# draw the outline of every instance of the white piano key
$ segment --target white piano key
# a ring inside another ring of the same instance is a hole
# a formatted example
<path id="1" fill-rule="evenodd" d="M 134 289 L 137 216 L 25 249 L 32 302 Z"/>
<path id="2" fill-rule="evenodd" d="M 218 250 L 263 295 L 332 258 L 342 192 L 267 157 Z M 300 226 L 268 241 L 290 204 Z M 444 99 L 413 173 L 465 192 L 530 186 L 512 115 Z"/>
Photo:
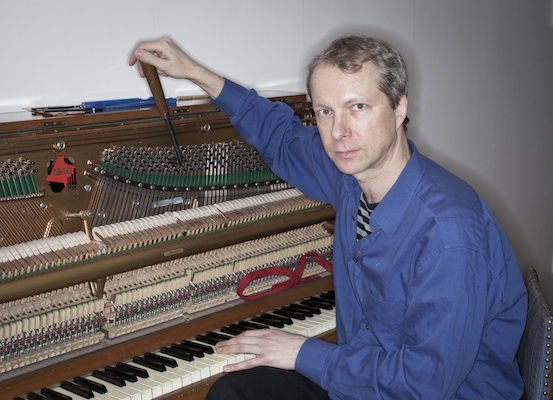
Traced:
<path id="1" fill-rule="evenodd" d="M 181 375 L 180 372 L 182 371 L 177 367 L 167 367 L 166 371 L 164 371 L 162 377 L 167 380 L 167 384 L 162 386 L 163 394 L 166 394 L 179 389 L 183 387 Z M 154 377 L 157 379 L 157 375 Z"/>
<path id="2" fill-rule="evenodd" d="M 173 387 L 172 380 L 175 377 L 171 374 L 164 376 L 165 372 L 159 372 L 135 363 L 130 361 L 124 363 L 126 364 L 143 369 L 148 370 L 149 378 L 139 378 L 139 381 L 147 381 L 147 383 L 150 388 L 155 395 L 154 398 L 162 395 L 171 392 Z"/>
<path id="3" fill-rule="evenodd" d="M 193 367 L 197 369 L 200 375 L 200 380 L 206 379 L 210 377 L 211 377 L 210 369 L 209 365 L 210 364 L 203 361 L 203 358 L 196 358 L 194 361 L 189 364 L 185 365 L 188 367 L 192 366 Z"/>
<path id="4" fill-rule="evenodd" d="M 318 316 L 319 315 L 314 315 L 314 316 L 306 319 L 306 321 L 301 321 L 306 323 L 304 324 L 309 326 L 307 329 L 307 336 L 311 337 L 316 336 L 322 333 L 323 333 L 322 327 L 323 325 L 326 321 Z"/>
<path id="5" fill-rule="evenodd" d="M 90 375 L 85 377 L 92 381 L 103 384 L 107 389 L 110 396 L 114 397 L 118 400 L 142 400 L 142 395 L 140 391 L 136 389 L 129 385 L 121 387 L 110 383 Z"/>
<path id="6" fill-rule="evenodd" d="M 106 394 L 102 394 L 95 392 L 93 392 L 94 396 L 91 400 L 120 400 L 121 398 L 119 397 L 115 397 L 107 393 Z M 78 400 L 82 399 L 82 397 L 74 393 L 60 387 L 57 387 L 53 390 L 62 394 L 70 397 L 74 400 Z"/>
<path id="7" fill-rule="evenodd" d="M 203 379 L 201 371 L 207 367 L 203 363 L 202 365 L 194 364 L 191 362 L 187 363 L 183 363 L 180 368 L 183 372 L 183 385 L 185 380 L 190 382 L 189 384 L 195 383 Z"/>
<path id="8" fill-rule="evenodd" d="M 137 390 L 140 394 L 141 398 L 141 400 L 151 400 L 155 399 L 151 386 L 146 384 L 144 381 L 143 383 L 140 379 L 136 382 L 126 382 L 127 387 L 128 386 L 132 386 L 132 388 Z"/>
<path id="9" fill-rule="evenodd" d="M 134 386 L 138 384 L 142 387 L 142 400 L 155 399 L 163 395 L 162 384 L 164 383 L 158 379 L 152 378 L 151 375 L 147 378 L 142 378 L 138 377 L 138 382 L 126 382 L 126 386 Z M 136 364 L 133 366 L 137 366 L 141 368 L 145 368 Z M 131 364 L 130 362 L 125 364 Z M 149 368 L 147 372 L 150 372 Z"/>
<path id="10" fill-rule="evenodd" d="M 205 354 L 204 357 L 198 358 L 194 358 L 193 362 L 188 362 L 195 367 L 198 367 L 200 370 L 201 380 L 206 379 L 212 376 L 212 367 L 213 361 L 206 357 L 210 354 Z"/>
<path id="11" fill-rule="evenodd" d="M 152 371 L 149 375 L 155 379 L 161 376 L 163 378 L 168 380 L 171 385 L 171 389 L 169 389 L 169 385 L 163 385 L 163 393 L 165 394 L 182 388 L 187 385 L 191 383 L 191 378 L 188 373 L 188 370 L 182 368 L 180 364 L 176 367 L 167 367 L 165 372 Z M 174 358 L 163 353 L 163 357 Z M 186 361 L 175 359 L 178 362 L 185 363 Z"/>
<path id="12" fill-rule="evenodd" d="M 182 386 L 183 388 L 192 384 L 193 383 L 192 379 L 192 375 L 188 370 L 183 368 L 184 367 L 184 363 L 181 367 L 181 365 L 179 365 L 179 373 L 181 373 L 180 377 L 181 377 Z"/>
<path id="13" fill-rule="evenodd" d="M 336 318 L 334 309 L 332 310 L 327 310 L 321 309 L 321 317 L 324 317 L 326 321 L 323 327 L 323 332 L 326 332 L 336 328 Z"/>
<path id="14" fill-rule="evenodd" d="M 281 328 L 283 331 L 295 334 L 303 335 L 304 336 L 308 336 L 307 334 L 309 327 L 309 325 L 304 324 L 303 321 L 294 319 L 292 325 L 285 325 L 284 328 Z"/>
<path id="15" fill-rule="evenodd" d="M 205 364 L 209 365 L 210 372 L 210 376 L 216 375 L 222 372 L 223 366 L 229 363 L 229 358 L 224 357 L 220 355 L 213 353 L 215 354 L 207 354 L 201 359 Z"/>
<path id="16" fill-rule="evenodd" d="M 139 383 L 149 389 L 142 392 L 143 400 L 155 399 L 163 395 L 163 390 L 162 383 L 154 378 L 149 377 L 147 378 L 138 378 L 138 382 L 129 382 L 128 381 L 127 385 L 134 385 L 137 383 Z"/>

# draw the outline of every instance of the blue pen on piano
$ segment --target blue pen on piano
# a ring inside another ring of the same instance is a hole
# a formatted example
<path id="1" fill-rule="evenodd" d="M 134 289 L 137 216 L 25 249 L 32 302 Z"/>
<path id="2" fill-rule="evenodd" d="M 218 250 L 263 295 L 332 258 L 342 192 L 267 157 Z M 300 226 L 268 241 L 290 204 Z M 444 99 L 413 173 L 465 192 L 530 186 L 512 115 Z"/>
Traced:
<path id="1" fill-rule="evenodd" d="M 152 108 L 157 106 L 153 97 L 145 99 L 133 98 L 110 100 L 90 101 L 84 102 L 80 105 L 62 106 L 34 107 L 29 110 L 34 113 L 45 114 L 50 113 L 77 112 L 92 113 L 110 111 L 119 111 L 143 108 Z M 177 106 L 177 98 L 167 98 L 166 100 L 169 107 Z"/>
<path id="2" fill-rule="evenodd" d="M 96 109 L 106 111 L 123 110 L 127 109 L 144 108 L 149 108 L 157 106 L 154 99 L 155 98 L 151 97 L 146 99 L 135 98 L 111 100 L 93 101 L 83 102 L 81 107 L 85 110 L 89 110 Z M 176 106 L 177 100 L 174 98 L 167 98 L 166 100 L 169 107 Z"/>

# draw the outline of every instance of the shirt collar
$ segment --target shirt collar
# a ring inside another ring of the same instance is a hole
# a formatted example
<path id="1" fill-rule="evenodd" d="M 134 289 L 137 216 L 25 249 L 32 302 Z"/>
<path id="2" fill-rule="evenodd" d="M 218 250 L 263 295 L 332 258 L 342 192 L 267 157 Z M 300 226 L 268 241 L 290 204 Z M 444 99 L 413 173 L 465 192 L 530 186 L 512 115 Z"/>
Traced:
<path id="1" fill-rule="evenodd" d="M 389 235 L 393 234 L 399 226 L 403 217 L 424 173 L 424 165 L 421 159 L 422 158 L 415 145 L 412 141 L 408 140 L 411 155 L 406 165 L 397 180 L 373 212 L 371 216 L 371 226 L 374 231 L 381 229 Z M 349 195 L 358 201 L 360 194 L 360 188 L 356 180 L 350 175 L 344 175 L 343 180 L 345 188 Z"/>

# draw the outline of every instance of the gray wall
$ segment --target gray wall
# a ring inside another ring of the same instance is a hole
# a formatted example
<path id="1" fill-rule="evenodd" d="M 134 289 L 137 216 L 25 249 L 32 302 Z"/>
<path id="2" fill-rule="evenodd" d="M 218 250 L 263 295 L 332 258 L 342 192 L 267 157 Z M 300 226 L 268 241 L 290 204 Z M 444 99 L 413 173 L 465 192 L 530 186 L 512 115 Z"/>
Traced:
<path id="1" fill-rule="evenodd" d="M 76 103 L 87 100 L 150 96 L 148 87 L 127 64 L 129 51 L 138 39 L 170 35 L 198 59 L 230 78 L 261 90 L 304 91 L 304 67 L 310 57 L 337 35 L 351 33 L 371 34 L 389 41 L 403 53 L 411 73 L 409 134 L 422 151 L 465 179 L 481 193 L 498 217 L 513 245 L 523 273 L 531 266 L 538 270 L 549 302 L 553 306 L 553 174 L 553 162 L 549 154 L 553 146 L 553 133 L 549 123 L 553 104 L 553 12 L 550 0 L 400 0 L 366 0 L 344 1 L 318 0 L 232 0 L 191 1 L 179 0 L 60 1 L 12 0 L 0 3 L 0 29 L 2 62 L 0 66 L 0 112 L 10 112 L 28 106 Z M 167 96 L 200 94 L 196 88 L 186 82 L 163 79 Z"/>

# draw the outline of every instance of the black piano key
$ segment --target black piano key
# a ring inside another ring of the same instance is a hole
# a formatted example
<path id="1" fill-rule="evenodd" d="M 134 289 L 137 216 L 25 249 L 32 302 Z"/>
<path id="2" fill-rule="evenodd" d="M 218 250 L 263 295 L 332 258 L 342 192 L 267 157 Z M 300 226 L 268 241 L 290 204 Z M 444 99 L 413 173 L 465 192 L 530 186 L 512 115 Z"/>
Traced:
<path id="1" fill-rule="evenodd" d="M 40 394 L 34 393 L 28 393 L 27 395 L 27 399 L 30 400 L 49 400 L 48 398 Z"/>
<path id="2" fill-rule="evenodd" d="M 335 300 L 327 298 L 319 297 L 314 297 L 309 300 L 314 300 L 314 301 L 327 303 L 329 305 L 334 308 L 335 306 Z"/>
<path id="3" fill-rule="evenodd" d="M 317 299 L 313 298 L 309 299 L 303 300 L 302 299 L 301 304 L 305 304 L 311 306 L 316 307 L 320 309 L 331 310 L 334 308 L 333 304 L 330 302 L 321 301 Z"/>
<path id="4" fill-rule="evenodd" d="M 205 345 L 201 343 L 194 342 L 192 341 L 186 340 L 181 342 L 182 345 L 188 345 L 201 351 L 208 354 L 212 354 L 214 353 L 214 349 L 210 346 Z"/>
<path id="5" fill-rule="evenodd" d="M 335 295 L 334 291 L 327 291 L 329 292 L 322 293 L 318 296 L 321 298 L 330 300 L 335 301 Z"/>
<path id="6" fill-rule="evenodd" d="M 166 367 L 163 363 L 155 361 L 152 359 L 148 359 L 141 357 L 135 357 L 134 356 L 133 361 L 134 362 L 145 367 L 152 369 L 159 372 L 163 372 L 166 371 Z"/>
<path id="7" fill-rule="evenodd" d="M 188 352 L 195 357 L 200 358 L 204 357 L 205 353 L 198 348 L 190 345 L 184 344 L 180 343 L 182 344 L 174 344 L 170 346 L 173 348 L 179 349 L 179 350 Z"/>
<path id="8" fill-rule="evenodd" d="M 334 292 L 326 292 L 318 295 L 312 296 L 308 299 L 313 299 L 315 300 L 329 302 L 334 303 L 335 301 L 335 299 Z"/>
<path id="9" fill-rule="evenodd" d="M 313 314 L 321 314 L 321 312 L 319 308 L 315 306 L 305 304 L 297 303 L 295 304 L 291 304 L 290 307 L 294 309 L 303 310 L 305 310 L 312 313 Z"/>
<path id="10" fill-rule="evenodd" d="M 142 378 L 146 378 L 150 377 L 148 371 L 142 368 L 124 363 L 117 363 L 116 366 L 117 367 L 122 370 L 127 371 L 134 374 L 135 375 Z"/>
<path id="11" fill-rule="evenodd" d="M 227 326 L 234 330 L 243 332 L 244 331 L 253 329 L 253 328 L 245 326 L 235 323 L 234 323 Z"/>
<path id="12" fill-rule="evenodd" d="M 154 361 L 160 363 L 161 363 L 166 366 L 173 368 L 177 367 L 178 365 L 177 361 L 172 358 L 166 357 L 159 354 L 149 353 L 145 353 L 144 356 L 145 359 Z"/>
<path id="13" fill-rule="evenodd" d="M 239 320 L 238 325 L 243 326 L 250 329 L 267 329 L 270 328 L 266 325 L 253 322 L 249 321 L 240 321 Z"/>
<path id="14" fill-rule="evenodd" d="M 219 341 L 223 341 L 227 340 L 231 338 L 231 336 L 222 333 L 212 332 L 207 332 L 206 334 L 205 332 L 205 336 L 215 339 Z"/>
<path id="15" fill-rule="evenodd" d="M 106 382 L 108 382 L 117 386 L 120 387 L 126 386 L 124 379 L 114 375 L 103 372 L 103 371 L 96 370 L 91 374 L 95 377 Z"/>
<path id="16" fill-rule="evenodd" d="M 204 335 L 198 335 L 197 337 L 196 335 L 196 340 L 200 341 L 200 342 L 212 345 L 214 345 L 221 341 Z"/>
<path id="17" fill-rule="evenodd" d="M 183 350 L 176 348 L 169 347 L 165 347 L 161 349 L 161 353 L 169 355 L 186 361 L 193 361 L 194 358 L 192 354 Z"/>
<path id="18" fill-rule="evenodd" d="M 274 319 L 280 321 L 284 324 L 288 325 L 292 325 L 293 323 L 292 319 L 289 317 L 272 313 L 273 314 L 262 314 L 261 317 L 265 318 L 269 318 Z"/>
<path id="19" fill-rule="evenodd" d="M 135 382 L 139 381 L 136 375 L 132 373 L 116 367 L 111 367 L 109 366 L 104 368 L 104 372 L 105 372 L 109 374 L 114 375 L 123 379 L 126 381 L 131 382 Z"/>
<path id="20" fill-rule="evenodd" d="M 41 389 L 41 394 L 45 396 L 47 398 L 51 400 L 72 400 L 72 398 L 64 394 L 58 392 L 54 390 L 48 388 L 45 388 Z"/>
<path id="21" fill-rule="evenodd" d="M 313 315 L 313 313 L 307 310 L 296 308 L 298 307 L 293 307 L 292 305 L 288 305 L 281 308 L 281 310 L 283 310 L 291 312 L 295 312 L 302 315 L 305 318 L 312 317 Z"/>
<path id="22" fill-rule="evenodd" d="M 284 323 L 275 319 L 273 319 L 265 318 L 260 316 L 258 317 L 254 317 L 253 316 L 252 321 L 261 323 L 270 326 L 277 328 L 284 328 Z"/>
<path id="23" fill-rule="evenodd" d="M 277 309 L 273 311 L 274 314 L 281 315 L 294 319 L 301 320 L 305 320 L 305 316 L 301 313 L 292 310 L 288 310 L 284 308 L 280 308 L 282 309 Z"/>
<path id="24" fill-rule="evenodd" d="M 67 381 L 62 381 L 60 384 L 61 387 L 66 390 L 76 394 L 86 399 L 90 399 L 94 397 L 94 394 L 91 389 L 86 388 L 75 383 Z"/>
<path id="25" fill-rule="evenodd" d="M 83 387 L 88 388 L 93 391 L 98 393 L 103 394 L 107 393 L 107 388 L 103 385 L 97 382 L 89 380 L 89 379 L 81 377 L 75 377 L 73 380 L 74 382 Z"/>
<path id="26" fill-rule="evenodd" d="M 232 325 L 220 328 L 221 332 L 234 336 L 236 336 L 248 329 L 237 326 L 234 324 L 232 324 Z"/>

